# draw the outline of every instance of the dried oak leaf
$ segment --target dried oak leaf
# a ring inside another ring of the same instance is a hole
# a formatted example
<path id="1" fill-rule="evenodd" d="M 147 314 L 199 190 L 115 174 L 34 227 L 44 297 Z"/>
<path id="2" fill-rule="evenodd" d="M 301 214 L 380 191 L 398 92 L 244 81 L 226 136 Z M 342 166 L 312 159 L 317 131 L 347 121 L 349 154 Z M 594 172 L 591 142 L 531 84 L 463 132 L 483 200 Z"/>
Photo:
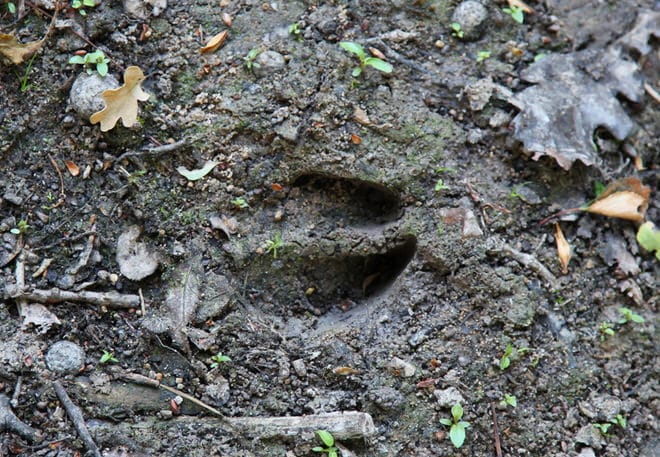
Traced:
<path id="1" fill-rule="evenodd" d="M 45 37 L 44 39 L 27 43 L 19 43 L 14 33 L 10 34 L 0 33 L 0 54 L 5 62 L 8 62 L 17 65 L 22 63 L 42 46 L 45 40 Z"/>
<path id="2" fill-rule="evenodd" d="M 570 246 L 565 237 L 558 223 L 555 223 L 555 227 L 556 231 L 555 236 L 558 254 L 562 267 L 562 274 L 568 274 L 568 264 L 571 258 L 571 250 Z"/>
<path id="3" fill-rule="evenodd" d="M 152 250 L 144 243 L 136 241 L 140 237 L 141 230 L 139 226 L 131 226 L 118 237 L 116 259 L 120 267 L 121 274 L 131 280 L 136 281 L 142 280 L 155 272 L 160 262 L 160 256 Z"/>
<path id="4" fill-rule="evenodd" d="M 141 88 L 141 84 L 145 77 L 141 69 L 136 66 L 129 66 L 124 73 L 124 85 L 116 89 L 109 89 L 103 92 L 102 95 L 106 105 L 104 109 L 93 114 L 90 118 L 91 124 L 101 123 L 101 131 L 105 132 L 113 128 L 121 117 L 124 127 L 131 127 L 137 122 L 138 105 L 138 101 L 147 101 L 150 95 Z"/>
<path id="5" fill-rule="evenodd" d="M 222 45 L 226 39 L 228 35 L 228 31 L 224 30 L 213 37 L 208 41 L 204 47 L 200 48 L 199 52 L 203 54 L 206 53 L 211 53 L 218 49 Z"/>
<path id="6" fill-rule="evenodd" d="M 585 209 L 587 212 L 639 222 L 643 220 L 648 205 L 650 194 L 650 188 L 643 185 L 639 179 L 632 177 L 619 180 L 609 184 L 599 197 Z"/>
<path id="7" fill-rule="evenodd" d="M 522 142 L 525 149 L 534 154 L 533 159 L 537 160 L 544 155 L 553 157 L 562 168 L 569 169 L 574 161 L 579 160 L 588 165 L 596 165 L 599 161 L 598 153 L 594 148 L 592 139 L 594 130 L 600 127 L 606 128 L 617 140 L 624 140 L 635 126 L 621 106 L 616 96 L 620 94 L 637 103 L 643 95 L 642 81 L 638 74 L 638 64 L 627 57 L 627 50 L 634 49 L 643 54 L 651 52 L 647 42 L 652 35 L 658 36 L 657 26 L 660 21 L 660 14 L 642 10 L 632 31 L 622 37 L 604 50 L 588 50 L 566 54 L 551 54 L 534 63 L 522 73 L 522 79 L 534 85 L 517 94 L 508 100 L 521 111 L 513 120 L 514 137 Z"/>

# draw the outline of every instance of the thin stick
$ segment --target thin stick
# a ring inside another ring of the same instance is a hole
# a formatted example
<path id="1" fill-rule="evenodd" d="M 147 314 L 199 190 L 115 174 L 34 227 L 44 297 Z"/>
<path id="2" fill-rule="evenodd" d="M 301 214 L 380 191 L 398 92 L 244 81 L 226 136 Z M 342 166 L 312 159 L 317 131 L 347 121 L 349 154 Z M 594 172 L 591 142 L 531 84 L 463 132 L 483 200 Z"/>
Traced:
<path id="1" fill-rule="evenodd" d="M 93 453 L 94 457 L 101 457 L 101 453 L 93 439 L 85 423 L 84 417 L 80 408 L 73 403 L 63 386 L 59 381 L 54 381 L 53 386 L 60 401 L 66 410 L 68 415 L 80 437 L 89 451 Z"/>
<path id="2" fill-rule="evenodd" d="M 148 155 L 156 155 L 175 151 L 187 145 L 189 140 L 183 139 L 174 143 L 168 144 L 163 145 L 148 149 L 140 151 L 128 151 L 120 155 L 116 160 L 114 161 L 118 163 L 125 159 L 129 157 Z"/>
<path id="3" fill-rule="evenodd" d="M 138 295 L 126 294 L 120 294 L 114 291 L 108 292 L 101 292 L 85 291 L 73 292 L 55 288 L 47 290 L 36 289 L 30 290 L 23 290 L 15 285 L 6 285 L 4 292 L 4 297 L 19 300 L 33 301 L 46 304 L 66 302 L 83 302 L 94 305 L 101 306 L 106 306 L 110 308 L 123 309 L 137 308 L 140 304 L 140 298 Z"/>
<path id="4" fill-rule="evenodd" d="M 515 260 L 525 266 L 531 269 L 554 288 L 558 287 L 558 282 L 555 276 L 542 264 L 533 256 L 528 254 L 523 253 L 512 248 L 511 246 L 504 244 L 499 250 L 499 252 Z"/>
<path id="5" fill-rule="evenodd" d="M 48 156 L 52 164 L 56 170 L 59 176 L 61 187 L 60 199 L 56 204 L 51 207 L 55 208 L 61 205 L 64 201 L 66 197 L 65 193 L 63 176 L 57 164 L 49 152 Z"/>
<path id="6" fill-rule="evenodd" d="M 491 402 L 491 406 L 493 418 L 493 424 L 495 444 L 496 456 L 498 457 L 502 457 L 502 453 L 497 422 L 495 407 L 493 402 Z"/>
<path id="7" fill-rule="evenodd" d="M 19 375 L 17 379 L 13 394 L 10 403 L 12 407 L 16 407 L 17 406 L 21 391 L 23 378 Z"/>

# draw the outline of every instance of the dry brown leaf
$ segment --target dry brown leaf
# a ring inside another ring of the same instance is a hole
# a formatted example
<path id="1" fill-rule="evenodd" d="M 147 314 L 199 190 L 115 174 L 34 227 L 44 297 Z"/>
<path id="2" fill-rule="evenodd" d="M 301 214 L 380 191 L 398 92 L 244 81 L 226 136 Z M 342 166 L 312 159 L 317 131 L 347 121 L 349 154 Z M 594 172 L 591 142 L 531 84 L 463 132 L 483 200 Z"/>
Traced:
<path id="1" fill-rule="evenodd" d="M 555 236 L 558 254 L 562 267 L 562 274 L 568 274 L 568 264 L 571 258 L 571 251 L 570 246 L 565 237 L 558 223 L 555 223 L 556 233 L 555 231 Z"/>
<path id="2" fill-rule="evenodd" d="M 224 12 L 223 12 L 221 17 L 223 21 L 227 27 L 231 27 L 232 23 L 232 19 L 230 15 L 228 13 Z"/>
<path id="3" fill-rule="evenodd" d="M 64 160 L 67 169 L 71 175 L 75 177 L 79 175 L 80 171 L 79 167 L 74 163 L 72 161 L 66 160 Z"/>
<path id="4" fill-rule="evenodd" d="M 386 56 L 379 50 L 378 49 L 373 47 L 370 47 L 368 48 L 370 52 L 374 57 L 379 58 L 383 60 L 387 60 Z"/>
<path id="5" fill-rule="evenodd" d="M 636 178 L 632 177 L 622 179 L 611 183 L 599 197 L 585 210 L 591 213 L 640 222 L 643 220 L 648 204 L 650 193 L 650 188 L 642 185 L 641 181 Z"/>
<path id="6" fill-rule="evenodd" d="M 515 6 L 522 10 L 524 13 L 529 14 L 534 14 L 534 10 L 531 7 L 521 0 L 508 0 L 509 7 Z"/>
<path id="7" fill-rule="evenodd" d="M 43 45 L 45 38 L 44 39 L 23 44 L 19 42 L 14 34 L 10 34 L 0 33 L 0 54 L 4 60 L 16 65 L 23 63 L 27 58 L 35 52 Z"/>
<path id="8" fill-rule="evenodd" d="M 351 142 L 356 145 L 357 145 L 361 144 L 361 138 L 356 134 L 352 133 L 351 136 Z"/>
<path id="9" fill-rule="evenodd" d="M 355 121 L 362 125 L 368 126 L 372 124 L 367 114 L 362 108 L 356 106 L 353 117 Z"/>
<path id="10" fill-rule="evenodd" d="M 341 366 L 334 369 L 333 368 L 333 373 L 334 373 L 341 376 L 345 376 L 350 375 L 357 374 L 361 373 L 359 371 L 351 367 L 347 366 Z"/>
<path id="11" fill-rule="evenodd" d="M 224 30 L 216 35 L 208 41 L 206 45 L 199 50 L 200 53 L 209 53 L 213 52 L 219 48 L 223 44 L 226 39 L 228 35 L 228 31 Z"/>
<path id="12" fill-rule="evenodd" d="M 138 105 L 137 101 L 144 101 L 148 100 L 149 96 L 140 86 L 145 77 L 141 69 L 136 66 L 129 66 L 124 73 L 124 85 L 116 89 L 109 89 L 103 92 L 102 96 L 106 105 L 103 110 L 95 113 L 90 117 L 91 124 L 101 123 L 101 131 L 105 132 L 113 128 L 121 117 L 124 127 L 131 127 L 137 122 Z"/>

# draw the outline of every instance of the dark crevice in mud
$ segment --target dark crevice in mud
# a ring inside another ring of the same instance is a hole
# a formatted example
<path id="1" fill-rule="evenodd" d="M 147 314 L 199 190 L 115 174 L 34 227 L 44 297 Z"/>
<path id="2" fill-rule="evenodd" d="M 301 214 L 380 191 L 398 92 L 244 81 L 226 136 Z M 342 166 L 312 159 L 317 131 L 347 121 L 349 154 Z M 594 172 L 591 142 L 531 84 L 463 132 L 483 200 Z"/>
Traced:
<path id="1" fill-rule="evenodd" d="M 393 244 L 392 248 L 381 254 L 369 254 L 362 256 L 343 256 L 329 257 L 316 259 L 308 264 L 308 271 L 302 273 L 311 283 L 316 285 L 317 292 L 309 300 L 317 305 L 321 303 L 345 307 L 351 302 L 356 304 L 368 298 L 377 296 L 387 291 L 414 257 L 417 246 L 417 241 L 415 237 L 409 236 Z"/>
<path id="2" fill-rule="evenodd" d="M 379 184 L 358 179 L 345 178 L 319 173 L 307 173 L 299 176 L 293 181 L 292 185 L 301 189 L 304 194 L 310 192 L 321 196 L 322 214 L 327 218 L 344 220 L 348 224 L 356 225 L 391 222 L 399 218 L 401 212 L 399 197 L 395 192 Z"/>

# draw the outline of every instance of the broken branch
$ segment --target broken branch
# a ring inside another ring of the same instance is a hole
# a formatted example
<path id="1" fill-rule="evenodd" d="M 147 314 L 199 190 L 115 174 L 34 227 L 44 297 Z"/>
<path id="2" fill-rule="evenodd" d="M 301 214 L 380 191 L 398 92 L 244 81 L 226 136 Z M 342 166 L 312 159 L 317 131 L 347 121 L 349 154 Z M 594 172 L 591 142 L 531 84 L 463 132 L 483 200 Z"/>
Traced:
<path id="1" fill-rule="evenodd" d="M 84 417 L 80 408 L 73 403 L 63 386 L 59 381 L 54 381 L 53 386 L 60 401 L 66 410 L 68 415 L 72 422 L 80 437 L 89 451 L 93 453 L 94 457 L 101 457 L 101 454 L 88 429 L 85 423 Z"/>

